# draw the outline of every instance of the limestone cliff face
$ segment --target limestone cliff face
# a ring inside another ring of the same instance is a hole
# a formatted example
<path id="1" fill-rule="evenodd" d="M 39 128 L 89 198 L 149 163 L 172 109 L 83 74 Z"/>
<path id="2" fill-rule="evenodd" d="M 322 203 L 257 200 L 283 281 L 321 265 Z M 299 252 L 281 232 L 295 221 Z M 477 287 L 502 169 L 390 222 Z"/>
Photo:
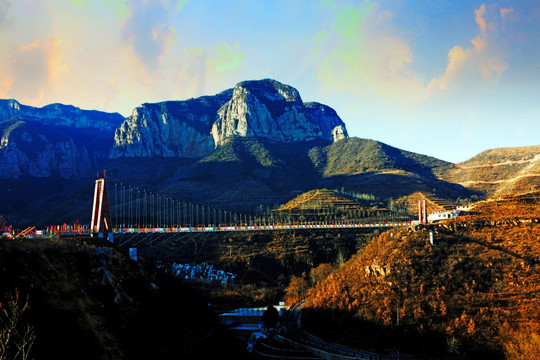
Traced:
<path id="1" fill-rule="evenodd" d="M 324 105 L 316 103 L 304 104 L 297 90 L 274 80 L 240 82 L 233 90 L 232 98 L 219 109 L 217 119 L 213 124 L 211 132 L 216 146 L 223 144 L 227 139 L 235 136 L 264 138 L 276 142 L 299 142 L 320 139 L 335 141 L 347 137 L 345 126 L 334 110 Z"/>
<path id="2" fill-rule="evenodd" d="M 110 154 L 110 158 L 129 157 L 149 157 L 153 156 L 199 158 L 208 155 L 214 148 L 214 143 L 210 133 L 210 129 L 215 119 L 216 113 L 220 106 L 230 98 L 230 90 L 214 96 L 208 96 L 182 101 L 170 101 L 152 104 L 144 104 L 136 108 L 133 112 L 115 132 L 114 145 Z"/>
<path id="3" fill-rule="evenodd" d="M 133 112 L 116 131 L 114 146 L 110 154 L 110 158 L 129 157 L 149 157 L 154 156 L 200 158 L 207 156 L 216 148 L 234 137 L 258 137 L 274 142 L 301 142 L 319 139 L 335 141 L 348 137 L 345 125 L 333 109 L 318 103 L 303 103 L 299 93 L 296 89 L 273 80 L 267 80 L 241 82 L 233 88 L 214 96 L 208 96 L 182 101 L 171 101 L 154 104 L 144 104 L 137 108 Z"/>
<path id="4" fill-rule="evenodd" d="M 64 178 L 72 178 L 91 169 L 92 161 L 87 148 L 71 137 L 55 129 L 48 129 L 30 122 L 18 119 L 13 119 L 0 123 L 0 129 L 3 130 L 0 140 L 0 178 L 18 178 L 26 174 L 36 177 L 48 177 L 57 174 Z"/>
<path id="5" fill-rule="evenodd" d="M 75 177 L 93 168 L 106 159 L 112 143 L 113 131 L 123 120 L 122 115 L 101 112 L 84 110 L 68 105 L 54 104 L 39 108 L 23 105 L 15 100 L 0 100 L 0 178 L 17 178 L 27 175 L 35 177 L 48 177 L 54 175 L 58 175 L 66 179 Z"/>
<path id="6" fill-rule="evenodd" d="M 36 121 L 42 124 L 57 126 L 67 126 L 75 128 L 92 128 L 104 131 L 112 131 L 122 123 L 124 117 L 117 113 L 109 113 L 93 110 L 83 110 L 72 105 L 52 104 L 40 108 L 24 105 L 13 99 L 7 100 L 0 100 L 0 121 L 8 120 L 16 117 L 17 118 Z"/>

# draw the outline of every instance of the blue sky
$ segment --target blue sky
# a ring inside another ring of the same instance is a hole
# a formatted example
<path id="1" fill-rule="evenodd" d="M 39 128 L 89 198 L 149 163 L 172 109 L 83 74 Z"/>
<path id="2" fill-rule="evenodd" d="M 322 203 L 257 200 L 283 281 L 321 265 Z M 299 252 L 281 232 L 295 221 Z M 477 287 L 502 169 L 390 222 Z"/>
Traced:
<path id="1" fill-rule="evenodd" d="M 409 1 L 249 0 L 223 1 L 197 0 L 92 0 L 0 0 L 0 98 L 14 98 L 25 104 L 37 106 L 58 102 L 90 109 L 119 112 L 127 117 L 140 103 L 184 99 L 217 93 L 243 80 L 272 78 L 297 88 L 305 101 L 318 101 L 333 107 L 346 124 L 350 135 L 382 141 L 390 145 L 458 163 L 490 148 L 540 144 L 540 1 Z"/>

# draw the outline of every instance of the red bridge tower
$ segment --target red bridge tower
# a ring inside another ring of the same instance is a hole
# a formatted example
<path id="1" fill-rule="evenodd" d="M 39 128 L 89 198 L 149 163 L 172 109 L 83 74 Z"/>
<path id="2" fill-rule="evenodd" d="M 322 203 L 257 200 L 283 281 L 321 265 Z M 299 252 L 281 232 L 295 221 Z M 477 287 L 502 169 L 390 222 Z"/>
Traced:
<path id="1" fill-rule="evenodd" d="M 426 200 L 424 199 L 420 199 L 419 202 L 419 220 L 420 224 L 425 225 L 427 224 L 427 219 L 426 204 Z"/>
<path id="2" fill-rule="evenodd" d="M 105 175 L 105 170 L 103 173 L 103 177 L 99 178 L 99 171 L 97 177 L 95 184 L 95 188 L 93 204 L 91 227 L 91 232 L 95 233 L 112 232 L 112 226 L 110 213 L 110 209 Z"/>

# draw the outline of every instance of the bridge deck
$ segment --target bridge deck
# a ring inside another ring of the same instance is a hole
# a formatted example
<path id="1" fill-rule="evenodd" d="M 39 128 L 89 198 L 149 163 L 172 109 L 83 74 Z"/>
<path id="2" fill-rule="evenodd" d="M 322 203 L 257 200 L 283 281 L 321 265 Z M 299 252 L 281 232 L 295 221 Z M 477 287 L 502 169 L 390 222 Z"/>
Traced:
<path id="1" fill-rule="evenodd" d="M 303 229 L 307 230 L 320 229 L 343 229 L 366 228 L 374 228 L 414 226 L 418 224 L 418 221 L 386 221 L 375 223 L 346 223 L 324 224 L 287 224 L 265 225 L 245 225 L 223 226 L 176 227 L 161 227 L 137 228 L 133 227 L 123 228 L 118 228 L 112 229 L 116 233 L 159 233 L 194 232 L 208 232 L 231 231 L 262 231 Z"/>

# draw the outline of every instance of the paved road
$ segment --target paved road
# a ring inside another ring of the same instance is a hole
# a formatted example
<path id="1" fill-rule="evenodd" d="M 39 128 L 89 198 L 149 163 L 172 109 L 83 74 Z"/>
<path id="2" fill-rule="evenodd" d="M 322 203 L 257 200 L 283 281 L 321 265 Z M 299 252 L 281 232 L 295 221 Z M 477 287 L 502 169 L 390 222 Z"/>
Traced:
<path id="1" fill-rule="evenodd" d="M 301 324 L 301 316 L 302 306 L 291 308 L 287 316 L 281 322 L 282 330 L 280 335 L 285 339 L 302 345 L 309 349 L 317 355 L 321 356 L 328 359 L 354 359 L 377 360 L 395 360 L 399 359 L 399 354 L 393 356 L 377 354 L 325 341 L 325 340 L 318 338 L 302 329 Z"/>

